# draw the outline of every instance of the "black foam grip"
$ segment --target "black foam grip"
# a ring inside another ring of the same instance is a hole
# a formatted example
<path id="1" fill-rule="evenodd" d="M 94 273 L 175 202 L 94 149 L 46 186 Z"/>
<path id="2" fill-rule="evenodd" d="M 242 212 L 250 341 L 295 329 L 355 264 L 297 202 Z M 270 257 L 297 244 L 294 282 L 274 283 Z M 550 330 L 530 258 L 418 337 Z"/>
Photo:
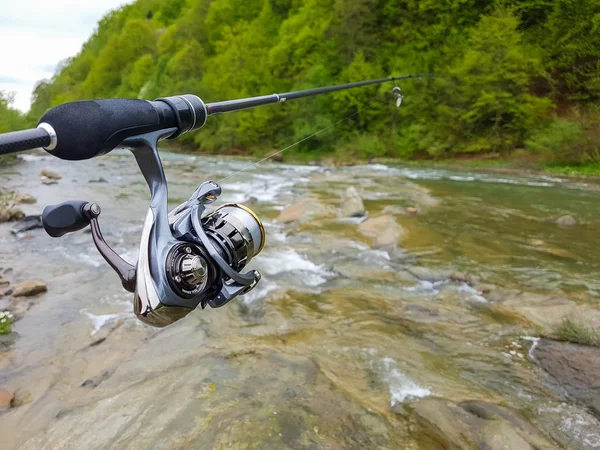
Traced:
<path id="1" fill-rule="evenodd" d="M 42 214 L 42 221 L 45 231 L 52 237 L 59 237 L 71 232 L 77 231 L 83 229 L 89 224 L 89 220 L 83 213 L 83 207 L 89 202 L 83 201 L 68 201 L 57 205 L 50 205 L 45 207 Z"/>
<path id="2" fill-rule="evenodd" d="M 39 128 L 31 129 L 0 134 L 0 155 L 8 154 L 26 150 L 49 146 L 51 142 L 50 136 L 46 130 Z"/>
<path id="3" fill-rule="evenodd" d="M 136 99 L 104 99 L 73 102 L 60 105 L 50 110 L 41 118 L 40 123 L 45 122 L 53 127 L 57 136 L 57 147 L 49 152 L 62 159 L 71 160 L 83 160 L 107 153 L 116 147 L 126 138 L 134 135 L 157 130 L 165 127 L 163 121 L 155 107 L 148 101 Z"/>

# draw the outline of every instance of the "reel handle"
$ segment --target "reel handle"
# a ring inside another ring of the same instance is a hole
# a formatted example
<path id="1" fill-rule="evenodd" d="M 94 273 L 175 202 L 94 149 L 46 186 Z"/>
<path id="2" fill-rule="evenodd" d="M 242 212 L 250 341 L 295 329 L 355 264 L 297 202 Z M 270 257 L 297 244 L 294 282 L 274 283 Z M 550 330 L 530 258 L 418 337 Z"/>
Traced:
<path id="1" fill-rule="evenodd" d="M 89 218 L 83 212 L 84 206 L 89 203 L 85 201 L 67 201 L 57 205 L 49 205 L 44 208 L 42 215 L 42 221 L 45 231 L 52 237 L 60 237 L 68 233 L 78 231 L 88 226 L 89 222 Z"/>

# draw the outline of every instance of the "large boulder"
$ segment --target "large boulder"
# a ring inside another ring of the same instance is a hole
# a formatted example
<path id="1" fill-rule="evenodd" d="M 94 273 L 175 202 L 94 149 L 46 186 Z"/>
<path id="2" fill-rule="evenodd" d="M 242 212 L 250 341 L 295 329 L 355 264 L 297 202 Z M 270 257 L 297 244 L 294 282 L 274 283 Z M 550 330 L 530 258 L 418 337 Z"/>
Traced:
<path id="1" fill-rule="evenodd" d="M 341 203 L 341 212 L 344 217 L 361 217 L 365 215 L 365 210 L 363 200 L 354 186 L 347 187 L 346 193 Z"/>
<path id="2" fill-rule="evenodd" d="M 363 234 L 373 238 L 373 247 L 390 251 L 395 248 L 404 233 L 404 229 L 396 221 L 391 215 L 383 215 L 378 217 L 369 219 L 363 222 L 358 225 L 358 231 Z"/>
<path id="3" fill-rule="evenodd" d="M 14 289 L 12 295 L 15 297 L 22 297 L 33 296 L 47 291 L 47 286 L 45 282 L 39 281 L 26 281 L 17 285 Z"/>
<path id="4" fill-rule="evenodd" d="M 583 346 L 579 345 L 542 339 L 534 348 L 532 353 L 535 361 L 549 374 L 556 380 L 556 389 L 565 392 L 570 396 L 591 409 L 600 418 L 600 384 L 599 380 L 600 368 L 600 348 Z"/>

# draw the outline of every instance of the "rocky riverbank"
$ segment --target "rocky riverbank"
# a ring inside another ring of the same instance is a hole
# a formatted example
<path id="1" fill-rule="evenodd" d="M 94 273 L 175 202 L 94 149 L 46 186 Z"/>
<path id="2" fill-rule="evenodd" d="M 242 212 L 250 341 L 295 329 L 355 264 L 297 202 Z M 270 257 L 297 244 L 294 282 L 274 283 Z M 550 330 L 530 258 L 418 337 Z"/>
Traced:
<path id="1" fill-rule="evenodd" d="M 1 310 L 10 310 L 14 320 L 11 337 L 1 353 L 0 432 L 7 448 L 330 448 L 591 449 L 600 446 L 597 382 L 599 348 L 556 342 L 552 337 L 565 317 L 592 330 L 600 329 L 598 255 L 594 243 L 600 215 L 594 207 L 599 187 L 543 178 L 495 177 L 456 172 L 420 171 L 377 165 L 336 168 L 267 164 L 252 173 L 242 173 L 223 183 L 223 201 L 250 202 L 267 227 L 267 246 L 254 267 L 264 274 L 260 285 L 248 295 L 222 309 L 197 311 L 173 326 L 159 330 L 144 326 L 132 317 L 130 296 L 97 254 L 89 236 L 82 231 L 53 241 L 37 228 L 11 233 L 12 224 L 0 224 Z M 149 194 L 130 156 L 117 154 L 78 166 L 48 159 L 30 159 L 0 174 L 11 191 L 30 192 L 39 203 L 17 205 L 32 216 L 44 205 L 74 199 L 96 201 L 103 207 L 102 226 L 107 240 L 133 263 Z M 172 207 L 180 202 L 205 178 L 220 179 L 246 163 L 164 154 Z M 41 184 L 39 177 L 42 169 L 61 174 L 59 184 Z"/>

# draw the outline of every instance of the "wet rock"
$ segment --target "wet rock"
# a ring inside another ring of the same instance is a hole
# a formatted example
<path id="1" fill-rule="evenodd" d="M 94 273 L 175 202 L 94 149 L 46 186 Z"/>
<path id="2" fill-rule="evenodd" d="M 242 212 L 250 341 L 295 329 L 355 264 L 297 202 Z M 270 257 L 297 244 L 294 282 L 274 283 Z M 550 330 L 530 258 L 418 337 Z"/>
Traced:
<path id="1" fill-rule="evenodd" d="M 15 234 L 26 231 L 39 228 L 43 228 L 42 220 L 41 215 L 30 215 L 25 217 L 11 228 L 11 234 Z"/>
<path id="2" fill-rule="evenodd" d="M 13 269 L 10 267 L 8 267 L 3 270 L 3 274 L 8 274 L 12 273 Z"/>
<path id="3" fill-rule="evenodd" d="M 564 249 L 558 248 L 549 244 L 542 240 L 538 239 L 529 239 L 528 243 L 536 248 L 536 250 L 542 251 L 553 256 L 569 259 L 575 260 L 579 259 L 576 255 L 569 251 Z"/>
<path id="4" fill-rule="evenodd" d="M 287 224 L 304 221 L 317 217 L 325 216 L 329 214 L 329 209 L 314 199 L 304 199 L 299 202 L 287 207 L 281 211 L 279 215 L 276 219 L 277 222 Z"/>
<path id="5" fill-rule="evenodd" d="M 432 269 L 424 267 L 418 266 L 412 266 L 407 269 L 410 273 L 420 280 L 432 282 L 437 282 L 444 281 L 450 278 L 453 272 L 449 270 L 442 270 Z"/>
<path id="6" fill-rule="evenodd" d="M 472 277 L 470 275 L 460 272 L 454 272 L 452 273 L 451 273 L 449 278 L 453 281 L 460 282 L 465 282 L 469 283 L 472 281 Z"/>
<path id="7" fill-rule="evenodd" d="M 15 193 L 14 199 L 15 203 L 26 204 L 33 204 L 37 202 L 37 199 L 33 196 L 29 194 L 25 193 Z"/>
<path id="8" fill-rule="evenodd" d="M 583 346 L 579 345 L 542 339 L 534 349 L 532 353 L 535 361 L 558 382 L 557 388 L 591 409 L 596 416 L 600 418 L 600 384 L 598 380 L 598 374 L 600 374 L 600 348 Z"/>
<path id="9" fill-rule="evenodd" d="M 40 173 L 40 177 L 45 177 L 52 180 L 58 180 L 62 178 L 58 173 L 43 169 Z"/>
<path id="10" fill-rule="evenodd" d="M 112 375 L 112 371 L 104 371 L 101 376 L 100 374 L 99 376 L 89 379 L 88 379 L 83 382 L 80 387 L 94 388 L 101 384 L 104 381 L 108 379 Z"/>
<path id="11" fill-rule="evenodd" d="M 481 292 L 483 294 L 488 294 L 495 290 L 496 286 L 492 284 L 482 283 L 478 283 L 473 286 L 473 287 L 477 290 Z"/>
<path id="12" fill-rule="evenodd" d="M 47 291 L 47 286 L 45 282 L 39 281 L 26 281 L 19 284 L 15 287 L 12 295 L 15 297 L 22 297 L 33 296 Z"/>
<path id="13" fill-rule="evenodd" d="M 575 226 L 577 223 L 575 219 L 570 215 L 566 215 L 559 217 L 555 222 L 559 228 L 569 228 Z"/>
<path id="14" fill-rule="evenodd" d="M 458 405 L 441 399 L 427 398 L 411 404 L 412 413 L 410 417 L 417 425 L 415 438 L 426 448 L 462 449 L 511 450 L 556 449 L 555 445 L 538 430 L 516 412 L 511 409 L 484 402 L 465 402 Z"/>
<path id="15" fill-rule="evenodd" d="M 14 397 L 11 404 L 12 407 L 18 407 L 27 404 L 31 403 L 33 398 L 31 393 L 29 390 L 25 389 L 19 389 L 14 393 Z"/>
<path id="16" fill-rule="evenodd" d="M 20 209 L 13 207 L 8 207 L 0 205 L 0 223 L 5 223 L 5 222 L 21 220 L 25 215 Z"/>
<path id="17" fill-rule="evenodd" d="M 593 308 L 585 304 L 578 304 L 568 299 L 558 296 L 552 296 L 501 289 L 495 289 L 491 294 L 486 296 L 490 301 L 500 303 L 528 319 L 532 323 L 540 327 L 548 333 L 553 332 L 556 327 L 561 324 L 564 318 L 568 317 L 590 328 L 600 328 L 600 310 Z"/>
<path id="18" fill-rule="evenodd" d="M 400 226 L 392 216 L 388 215 L 384 215 L 374 218 L 370 218 L 358 225 L 358 231 L 363 234 L 374 238 L 373 247 L 391 251 L 397 246 L 398 242 L 404 233 L 404 229 Z"/>
<path id="19" fill-rule="evenodd" d="M 398 215 L 404 216 L 411 215 L 415 215 L 419 213 L 418 208 L 414 207 L 404 207 L 396 205 L 389 205 L 384 207 L 381 214 Z"/>
<path id="20" fill-rule="evenodd" d="M 107 183 L 108 181 L 102 177 L 100 177 L 96 179 L 91 179 L 90 178 L 89 183 Z"/>
<path id="21" fill-rule="evenodd" d="M 58 182 L 45 176 L 41 176 L 40 179 L 41 183 L 46 185 L 50 185 L 57 184 Z"/>
<path id="22" fill-rule="evenodd" d="M 25 297 L 16 298 L 10 299 L 7 309 L 13 316 L 13 322 L 17 321 L 23 318 L 26 313 L 35 305 L 35 301 L 28 299 Z"/>
<path id="23" fill-rule="evenodd" d="M 14 396 L 14 392 L 8 388 L 4 387 L 0 387 L 0 411 L 4 411 L 8 410 L 11 406 L 11 402 L 13 401 Z"/>
<path id="24" fill-rule="evenodd" d="M 346 193 L 341 203 L 341 212 L 344 217 L 360 217 L 364 216 L 366 212 L 364 206 L 363 200 L 354 186 L 347 187 Z"/>
<path id="25" fill-rule="evenodd" d="M 5 279 L 1 276 L 0 277 L 0 288 L 6 288 L 10 285 L 10 281 Z"/>

